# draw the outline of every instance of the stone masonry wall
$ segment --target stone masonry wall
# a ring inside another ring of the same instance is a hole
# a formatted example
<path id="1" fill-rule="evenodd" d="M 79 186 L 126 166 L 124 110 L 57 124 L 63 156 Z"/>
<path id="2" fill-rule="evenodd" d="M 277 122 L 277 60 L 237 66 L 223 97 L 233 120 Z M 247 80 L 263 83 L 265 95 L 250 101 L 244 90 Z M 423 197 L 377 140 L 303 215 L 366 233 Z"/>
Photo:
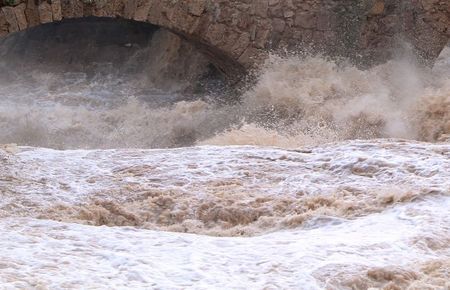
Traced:
<path id="1" fill-rule="evenodd" d="M 356 61 L 370 64 L 390 56 L 395 43 L 402 38 L 407 39 L 421 56 L 427 61 L 433 61 L 448 41 L 450 34 L 450 1 L 434 0 L 0 0 L 0 37 L 41 24 L 69 18 L 77 18 L 90 16 L 111 17 L 118 17 L 151 23 L 169 29 L 199 46 L 209 56 L 219 69 L 231 76 L 236 76 L 264 58 L 269 50 L 287 49 L 320 51 L 327 54 L 348 57 Z"/>

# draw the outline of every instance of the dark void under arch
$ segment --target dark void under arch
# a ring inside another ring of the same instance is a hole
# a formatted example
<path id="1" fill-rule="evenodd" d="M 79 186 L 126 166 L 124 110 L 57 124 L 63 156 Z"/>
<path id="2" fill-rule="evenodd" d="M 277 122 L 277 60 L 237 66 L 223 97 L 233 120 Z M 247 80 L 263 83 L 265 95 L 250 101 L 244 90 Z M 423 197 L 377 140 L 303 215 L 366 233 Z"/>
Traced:
<path id="1" fill-rule="evenodd" d="M 233 1 L 211 0 L 11 0 L 0 3 L 0 36 L 26 29 L 41 24 L 72 18 L 80 18 L 89 16 L 122 18 L 145 22 L 165 28 L 188 40 L 207 54 L 216 67 L 230 78 L 238 78 L 248 69 L 265 58 L 269 50 L 298 49 L 310 48 L 324 50 L 327 54 L 355 58 L 361 57 L 367 63 L 385 60 L 390 57 L 399 35 L 405 38 L 425 61 L 432 63 L 446 45 L 450 34 L 450 20 L 448 16 L 448 1 L 436 0 L 369 0 L 365 1 L 343 0 L 320 1 L 314 0 L 271 1 L 267 0 L 237 0 Z"/>

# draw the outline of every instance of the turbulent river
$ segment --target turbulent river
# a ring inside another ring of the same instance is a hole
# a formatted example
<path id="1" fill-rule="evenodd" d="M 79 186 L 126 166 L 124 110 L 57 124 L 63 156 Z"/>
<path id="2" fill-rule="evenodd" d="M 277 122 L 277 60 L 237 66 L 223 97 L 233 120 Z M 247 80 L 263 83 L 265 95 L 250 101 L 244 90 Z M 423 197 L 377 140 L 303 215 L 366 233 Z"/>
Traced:
<path id="1" fill-rule="evenodd" d="M 63 25 L 46 25 L 0 40 L 0 180 L 0 289 L 288 289 L 450 289 L 450 48 L 444 50 L 432 69 L 420 67 L 408 53 L 368 69 L 362 69 L 345 61 L 305 55 L 273 56 L 238 89 L 230 87 L 204 56 L 193 47 L 168 32 L 150 26 L 90 20 L 84 23 L 70 22 Z"/>

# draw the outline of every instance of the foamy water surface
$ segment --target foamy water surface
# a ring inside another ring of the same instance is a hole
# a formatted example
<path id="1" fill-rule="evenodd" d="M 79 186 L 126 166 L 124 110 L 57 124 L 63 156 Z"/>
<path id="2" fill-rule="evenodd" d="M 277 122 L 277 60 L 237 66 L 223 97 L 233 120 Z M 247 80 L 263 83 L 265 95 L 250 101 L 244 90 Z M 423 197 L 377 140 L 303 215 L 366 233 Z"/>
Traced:
<path id="1" fill-rule="evenodd" d="M 147 47 L 130 44 L 134 54 L 124 61 L 125 46 L 107 48 L 116 63 L 96 63 L 89 60 L 102 58 L 95 49 L 79 48 L 88 61 L 72 71 L 57 53 L 52 66 L 36 62 L 21 73 L 9 69 L 18 65 L 0 63 L 13 74 L 0 75 L 0 145 L 0 175 L 0 289 L 365 289 L 450 289 L 450 50 L 445 50 L 433 69 L 420 67 L 408 58 L 393 60 L 365 70 L 346 63 L 318 57 L 271 57 L 248 86 L 236 96 L 218 85 L 218 79 L 204 79 L 207 62 L 202 55 L 173 35 L 153 28 L 155 36 L 146 35 Z M 196 82 L 207 87 L 216 86 L 216 90 L 200 89 Z M 55 51 L 65 51 L 67 44 L 60 44 Z M 126 69 L 119 73 L 113 71 L 116 66 Z"/>
<path id="2" fill-rule="evenodd" d="M 296 151 L 272 148 L 244 147 L 200 147 L 166 150 L 93 150 L 59 151 L 26 147 L 5 147 L 2 152 L 1 186 L 3 195 L 1 207 L 3 234 L 0 241 L 2 247 L 0 280 L 5 287 L 56 287 L 77 288 L 84 284 L 94 288 L 220 288 L 224 285 L 234 288 L 366 289 L 394 284 L 400 287 L 448 289 L 449 244 L 450 234 L 448 208 L 450 204 L 450 148 L 448 144 L 433 144 L 396 140 L 375 140 L 371 141 L 352 141 L 302 149 Z M 220 211 L 236 213 L 235 220 Z M 289 199 L 305 202 L 297 205 L 289 204 Z M 189 232 L 214 236 L 194 235 L 175 232 Z M 93 206 L 93 199 L 101 200 Z"/>

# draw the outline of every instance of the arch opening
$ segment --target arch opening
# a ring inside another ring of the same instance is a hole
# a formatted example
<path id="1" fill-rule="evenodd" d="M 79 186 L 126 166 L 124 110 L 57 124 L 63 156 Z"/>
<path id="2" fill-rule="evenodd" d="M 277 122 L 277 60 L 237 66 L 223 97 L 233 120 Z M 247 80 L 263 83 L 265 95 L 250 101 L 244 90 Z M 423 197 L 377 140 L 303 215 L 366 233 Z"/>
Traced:
<path id="1" fill-rule="evenodd" d="M 140 79 L 143 86 L 168 91 L 189 93 L 201 91 L 207 84 L 206 79 L 217 82 L 225 82 L 225 77 L 215 66 L 210 54 L 206 54 L 194 44 L 164 28 L 144 22 L 133 21 L 120 18 L 96 17 L 82 17 L 44 24 L 21 31 L 0 39 L 1 48 L 0 55 L 2 60 L 3 72 L 2 77 L 25 77 L 30 71 L 50 72 L 63 72 L 84 73 L 90 78 L 100 74 L 113 74 L 122 79 L 131 77 Z"/>
<path id="2" fill-rule="evenodd" d="M 230 97 L 228 82 L 203 51 L 185 39 L 161 27 L 142 22 L 115 18 L 85 17 L 40 25 L 8 36 L 0 40 L 0 103 L 2 135 L 0 143 L 10 143 L 57 148 L 169 147 L 191 145 L 198 137 L 210 135 L 226 126 L 218 121 L 214 122 L 215 114 L 207 111 L 208 104 L 224 102 Z"/>
<path id="3" fill-rule="evenodd" d="M 283 140 L 299 144 L 359 138 L 396 137 L 419 138 L 423 140 L 439 140 L 448 134 L 441 118 L 423 126 L 420 119 L 427 111 L 419 114 L 405 106 L 422 102 L 430 90 L 439 90 L 445 80 L 447 65 L 440 69 L 445 73 L 417 67 L 413 63 L 393 61 L 370 69 L 360 69 L 344 62 L 340 63 L 318 57 L 299 57 L 275 58 L 259 71 L 255 81 L 239 94 L 230 94 L 221 73 L 214 69 L 213 56 L 206 56 L 200 40 L 195 45 L 161 27 L 146 23 L 115 18 L 79 18 L 37 26 L 3 39 L 0 62 L 2 76 L 0 113 L 1 143 L 15 143 L 34 146 L 60 148 L 112 148 L 125 147 L 154 148 L 188 146 L 198 144 L 226 144 L 244 142 Z M 374 111 L 379 105 L 385 109 Z M 398 120 L 397 114 L 405 116 Z"/>

